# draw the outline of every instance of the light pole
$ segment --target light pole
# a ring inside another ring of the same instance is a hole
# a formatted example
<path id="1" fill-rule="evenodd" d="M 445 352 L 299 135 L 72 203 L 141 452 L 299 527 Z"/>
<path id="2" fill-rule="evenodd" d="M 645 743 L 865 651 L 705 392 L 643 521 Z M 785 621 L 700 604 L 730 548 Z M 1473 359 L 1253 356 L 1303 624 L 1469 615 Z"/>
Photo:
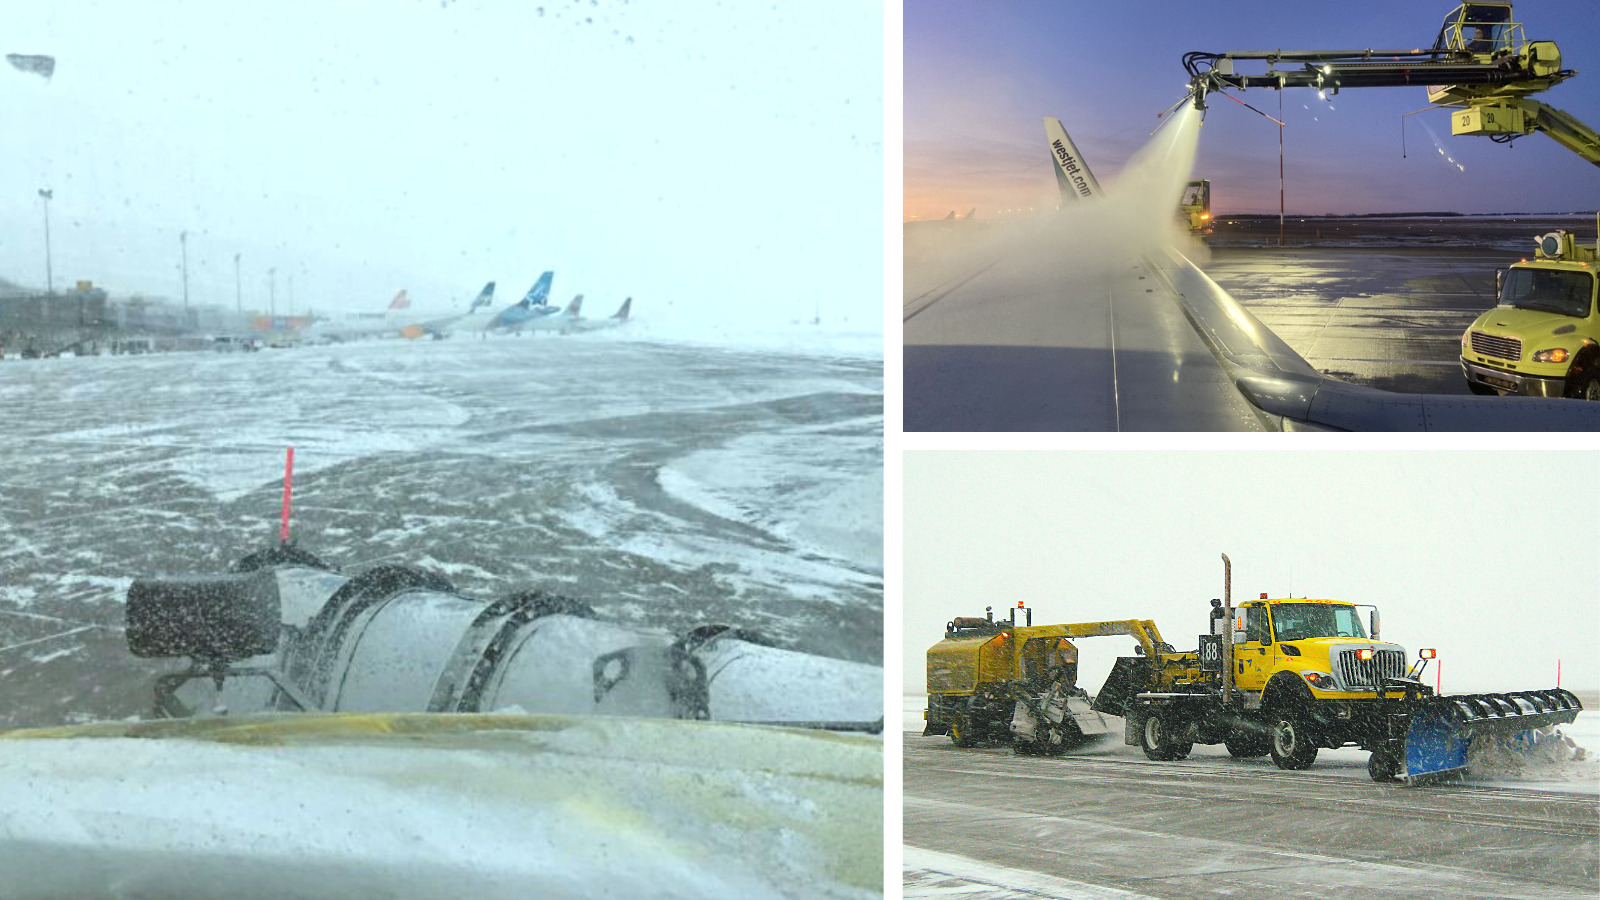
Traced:
<path id="1" fill-rule="evenodd" d="M 188 296 L 187 271 L 186 240 L 187 231 L 180 231 L 180 243 L 182 254 L 182 273 L 183 295 L 183 304 L 185 309 L 189 307 Z"/>
<path id="2" fill-rule="evenodd" d="M 53 196 L 53 190 L 40 188 L 38 192 L 40 197 L 44 199 L 44 220 L 46 251 L 47 277 L 47 296 L 53 297 L 53 278 L 48 213 L 50 200 Z"/>
<path id="3" fill-rule="evenodd" d="M 269 313 L 272 317 L 276 318 L 275 295 L 275 268 L 269 268 L 268 272 L 269 276 Z"/>

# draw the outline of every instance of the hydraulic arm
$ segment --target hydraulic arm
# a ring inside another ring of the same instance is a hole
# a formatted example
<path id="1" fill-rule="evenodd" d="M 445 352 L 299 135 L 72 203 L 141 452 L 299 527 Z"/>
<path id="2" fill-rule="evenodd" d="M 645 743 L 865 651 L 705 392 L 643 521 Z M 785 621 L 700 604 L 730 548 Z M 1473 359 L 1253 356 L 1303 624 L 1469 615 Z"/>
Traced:
<path id="1" fill-rule="evenodd" d="M 1206 94 L 1227 89 L 1307 87 L 1334 94 L 1343 88 L 1426 86 L 1430 103 L 1459 111 L 1452 114 L 1452 133 L 1487 136 L 1502 144 L 1539 130 L 1593 164 L 1600 166 L 1600 135 L 1569 114 L 1526 98 L 1578 74 L 1575 70 L 1563 69 L 1560 51 L 1553 41 L 1527 41 L 1521 25 L 1513 21 L 1510 2 L 1465 3 L 1447 15 L 1433 48 L 1408 50 L 1236 51 L 1222 53 L 1190 52 L 1183 59 L 1196 109 L 1206 109 Z M 1236 68 L 1239 61 L 1266 62 L 1266 71 L 1247 75 Z"/>

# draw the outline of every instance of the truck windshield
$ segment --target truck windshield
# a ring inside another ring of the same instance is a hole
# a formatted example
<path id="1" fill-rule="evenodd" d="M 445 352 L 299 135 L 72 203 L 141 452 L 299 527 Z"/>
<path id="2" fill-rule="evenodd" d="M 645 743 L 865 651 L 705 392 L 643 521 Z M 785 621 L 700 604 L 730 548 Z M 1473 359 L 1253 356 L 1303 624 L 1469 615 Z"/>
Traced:
<path id="1" fill-rule="evenodd" d="M 1594 290 L 1594 278 L 1592 273 L 1523 268 L 1512 268 L 1506 272 L 1498 306 L 1548 312 L 1580 318 L 1588 315 Z"/>
<path id="2" fill-rule="evenodd" d="M 1323 637 L 1348 637 L 1363 638 L 1367 637 L 1354 607 L 1307 603 L 1309 604 L 1274 604 L 1272 608 L 1273 622 L 1277 640 L 1286 641 Z"/>

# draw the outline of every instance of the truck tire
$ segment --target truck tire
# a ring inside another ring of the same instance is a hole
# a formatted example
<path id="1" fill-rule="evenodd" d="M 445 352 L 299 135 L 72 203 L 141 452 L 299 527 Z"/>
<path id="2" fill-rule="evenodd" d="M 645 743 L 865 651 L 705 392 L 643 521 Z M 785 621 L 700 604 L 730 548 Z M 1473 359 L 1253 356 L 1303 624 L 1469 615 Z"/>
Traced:
<path id="1" fill-rule="evenodd" d="M 1270 737 L 1260 732 L 1237 729 L 1232 729 L 1223 743 L 1231 757 L 1238 759 L 1259 757 L 1269 754 L 1271 747 Z"/>
<path id="2" fill-rule="evenodd" d="M 949 726 L 949 734 L 956 747 L 967 748 L 975 746 L 977 742 L 971 731 L 970 722 L 963 716 L 959 714 L 954 714 L 951 719 Z"/>
<path id="3" fill-rule="evenodd" d="M 1488 386 L 1469 380 L 1467 383 L 1472 394 L 1481 396 L 1496 395 L 1500 392 Z"/>
<path id="4" fill-rule="evenodd" d="M 1187 758 L 1192 749 L 1192 741 L 1179 736 L 1187 734 L 1188 724 L 1173 714 L 1152 711 L 1146 718 L 1141 733 L 1141 746 L 1147 758 L 1156 761 L 1173 761 Z"/>
<path id="5" fill-rule="evenodd" d="M 1269 752 L 1278 768 L 1286 770 L 1302 770 L 1310 768 L 1317 756 L 1318 748 L 1313 740 L 1309 725 L 1303 719 L 1283 710 L 1272 718 Z"/>
<path id="6" fill-rule="evenodd" d="M 1380 749 L 1372 752 L 1368 764 L 1369 775 L 1374 782 L 1383 783 L 1389 783 L 1398 782 L 1399 763 L 1389 751 Z"/>
<path id="7" fill-rule="evenodd" d="M 1575 399 L 1586 400 L 1592 402 L 1600 402 L 1600 364 L 1591 364 L 1589 370 L 1569 385 L 1568 396 Z"/>

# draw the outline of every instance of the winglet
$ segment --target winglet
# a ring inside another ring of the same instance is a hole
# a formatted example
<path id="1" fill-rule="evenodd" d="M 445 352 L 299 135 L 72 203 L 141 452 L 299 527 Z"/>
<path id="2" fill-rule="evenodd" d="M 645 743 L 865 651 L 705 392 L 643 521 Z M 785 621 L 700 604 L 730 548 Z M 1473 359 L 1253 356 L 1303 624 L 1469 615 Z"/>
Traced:
<path id="1" fill-rule="evenodd" d="M 617 312 L 610 318 L 623 322 L 627 321 L 631 310 L 631 297 L 627 297 Z"/>
<path id="2" fill-rule="evenodd" d="M 1105 195 L 1058 118 L 1045 116 L 1044 121 L 1057 180 L 1063 203 Z"/>
<path id="3" fill-rule="evenodd" d="M 544 271 L 522 300 L 520 305 L 527 306 L 543 306 L 548 304 L 548 295 L 553 279 L 553 271 Z"/>

